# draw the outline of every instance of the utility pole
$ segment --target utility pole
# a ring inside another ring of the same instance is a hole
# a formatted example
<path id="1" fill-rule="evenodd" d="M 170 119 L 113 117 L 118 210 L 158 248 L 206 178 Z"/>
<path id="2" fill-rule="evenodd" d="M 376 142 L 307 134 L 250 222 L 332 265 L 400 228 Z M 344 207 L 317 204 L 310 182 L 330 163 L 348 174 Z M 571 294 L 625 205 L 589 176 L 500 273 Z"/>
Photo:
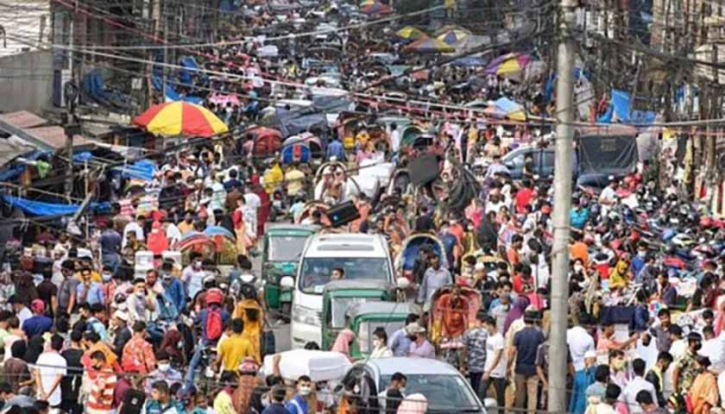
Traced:
<path id="1" fill-rule="evenodd" d="M 560 39 L 558 47 L 556 97 L 555 177 L 553 223 L 554 228 L 552 281 L 551 294 L 551 325 L 549 337 L 549 370 L 548 411 L 554 413 L 567 412 L 566 376 L 567 366 L 567 353 L 566 338 L 568 322 L 568 287 L 570 218 L 569 214 L 571 206 L 574 107 L 573 102 L 574 80 L 573 75 L 576 43 L 573 34 L 575 15 L 576 0 L 560 0 L 560 12 L 559 25 Z"/>

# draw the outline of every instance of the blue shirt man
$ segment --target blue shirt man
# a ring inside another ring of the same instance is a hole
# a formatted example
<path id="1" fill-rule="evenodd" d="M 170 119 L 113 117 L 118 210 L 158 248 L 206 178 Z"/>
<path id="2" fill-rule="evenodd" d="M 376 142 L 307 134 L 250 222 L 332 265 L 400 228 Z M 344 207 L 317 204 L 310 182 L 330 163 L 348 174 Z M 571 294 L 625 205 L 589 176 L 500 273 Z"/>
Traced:
<path id="1" fill-rule="evenodd" d="M 570 220 L 571 226 L 577 229 L 583 229 L 588 219 L 589 215 L 589 210 L 585 208 L 582 208 L 575 204 L 570 211 Z"/>
<path id="2" fill-rule="evenodd" d="M 45 306 L 43 300 L 37 299 L 32 302 L 31 307 L 33 312 L 33 316 L 25 320 L 25 321 L 22 325 L 22 331 L 26 334 L 27 338 L 31 338 L 37 335 L 41 335 L 51 330 L 53 326 L 53 320 L 44 314 Z"/>
<path id="3" fill-rule="evenodd" d="M 90 306 L 97 304 L 105 305 L 105 295 L 103 291 L 102 284 L 91 280 L 91 269 L 83 269 L 81 272 L 81 283 L 77 284 L 76 289 L 76 304 L 87 304 Z"/>
<path id="4" fill-rule="evenodd" d="M 180 280 L 174 277 L 169 273 L 164 273 L 162 280 L 162 284 L 164 288 L 164 292 L 166 297 L 174 304 L 178 312 L 182 312 L 185 307 L 186 303 L 186 295 L 184 287 Z"/>
<path id="5" fill-rule="evenodd" d="M 391 351 L 395 357 L 404 357 L 408 356 L 408 355 L 412 341 L 407 333 L 406 326 L 394 332 L 391 336 L 388 341 L 388 347 Z"/>
<path id="6" fill-rule="evenodd" d="M 326 157 L 329 161 L 333 156 L 339 161 L 345 161 L 345 153 L 344 148 L 341 142 L 336 139 L 331 142 L 327 148 Z"/>

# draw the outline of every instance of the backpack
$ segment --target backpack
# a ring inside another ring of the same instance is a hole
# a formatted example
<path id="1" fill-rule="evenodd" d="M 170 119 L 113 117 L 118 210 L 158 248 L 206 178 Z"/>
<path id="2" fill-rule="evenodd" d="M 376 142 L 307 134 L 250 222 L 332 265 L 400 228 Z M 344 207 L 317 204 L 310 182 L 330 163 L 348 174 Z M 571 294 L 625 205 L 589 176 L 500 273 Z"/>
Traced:
<path id="1" fill-rule="evenodd" d="M 222 317 L 221 308 L 217 307 L 209 307 L 206 322 L 206 335 L 209 341 L 213 341 L 218 340 L 222 336 L 224 329 Z"/>

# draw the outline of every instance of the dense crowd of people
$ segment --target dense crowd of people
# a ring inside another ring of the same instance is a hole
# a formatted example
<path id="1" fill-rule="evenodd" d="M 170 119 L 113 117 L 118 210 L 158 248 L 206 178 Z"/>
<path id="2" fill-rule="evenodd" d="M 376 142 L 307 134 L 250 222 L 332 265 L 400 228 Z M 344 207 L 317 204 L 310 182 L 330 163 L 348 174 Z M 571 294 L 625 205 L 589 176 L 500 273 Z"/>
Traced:
<path id="1" fill-rule="evenodd" d="M 338 389 L 303 376 L 292 380 L 260 372 L 265 356 L 276 352 L 268 346 L 271 317 L 257 289 L 252 262 L 271 218 L 326 227 L 325 209 L 309 205 L 314 200 L 329 206 L 352 199 L 360 217 L 341 230 L 385 235 L 393 257 L 404 251 L 407 235 L 427 232 L 441 241 L 442 252 L 421 248 L 411 275 L 407 295 L 422 311 L 408 316 L 405 326 L 389 336 L 382 327 L 374 331 L 371 358 L 401 357 L 451 359 L 429 333 L 431 302 L 439 289 L 455 286 L 450 307 L 454 309 L 462 291 L 476 291 L 481 303 L 474 318 L 450 321 L 460 327 L 461 353 L 455 362 L 481 400 L 494 400 L 491 410 L 546 410 L 548 380 L 553 188 L 550 177 L 541 177 L 533 157 L 524 158 L 519 179 L 502 159 L 514 147 L 547 145 L 538 126 L 470 116 L 468 112 L 415 111 L 403 105 L 392 105 L 395 115 L 410 118 L 432 141 L 422 148 L 403 143 L 403 127 L 393 122 L 375 132 L 374 118 L 389 108 L 379 102 L 358 102 L 369 122 L 327 130 L 321 157 L 332 166 L 318 172 L 312 162 L 284 162 L 278 153 L 259 161 L 251 139 L 216 141 L 154 156 L 159 168 L 140 193 L 125 193 L 126 180 L 104 182 L 103 196 L 113 204 L 110 213 L 87 218 L 92 230 L 83 235 L 39 223 L 29 232 L 18 226 L 5 251 L 19 251 L 16 261 L 7 260 L 0 275 L 0 351 L 4 352 L 0 383 L 3 413 L 143 413 L 292 414 L 366 412 L 358 390 Z M 669 172 L 679 167 L 667 160 L 640 163 L 629 175 L 612 178 L 602 190 L 577 189 L 572 203 L 569 277 L 568 384 L 569 411 L 577 414 L 708 413 L 725 408 L 725 263 L 721 255 L 723 224 L 682 193 L 685 183 Z M 391 54 L 394 59 L 426 73 L 424 77 L 408 74 L 382 82 L 366 72 L 375 64 L 366 49 L 375 33 L 356 29 L 344 42 L 348 50 L 335 60 L 342 88 L 375 94 L 392 90 L 450 105 L 505 97 L 524 103 L 537 116 L 548 113 L 541 79 L 513 80 L 475 68 L 439 66 L 402 53 L 399 42 L 375 43 L 375 52 Z M 291 111 L 277 99 L 312 98 L 312 89 L 292 86 L 330 70 L 293 54 L 273 58 L 261 57 L 262 43 L 250 41 L 230 46 L 215 59 L 206 57 L 201 68 L 250 77 L 249 83 L 194 76 L 184 93 L 209 95 L 204 104 L 235 130 L 260 122 L 266 111 Z M 403 170 L 422 155 L 434 155 L 441 167 L 440 181 L 423 185 L 416 193 L 403 185 L 373 197 L 348 188 L 351 173 L 382 162 Z M 223 277 L 209 255 L 196 250 L 181 260 L 174 252 L 186 235 L 220 227 L 234 238 L 232 269 Z M 406 374 L 400 371 L 380 395 L 380 413 L 425 413 L 429 403 L 422 394 L 406 395 Z M 452 208 L 445 190 L 468 177 L 475 177 L 475 196 Z M 272 26 L 275 17 L 267 8 L 245 16 L 254 27 Z M 352 358 L 349 345 L 355 333 L 343 329 L 331 349 Z M 210 91 L 243 97 L 238 104 L 212 102 Z M 487 166 L 482 174 L 462 175 L 482 163 Z M 334 269 L 332 279 L 344 279 L 345 269 Z M 293 40 L 284 46 L 291 52 L 303 46 Z"/>

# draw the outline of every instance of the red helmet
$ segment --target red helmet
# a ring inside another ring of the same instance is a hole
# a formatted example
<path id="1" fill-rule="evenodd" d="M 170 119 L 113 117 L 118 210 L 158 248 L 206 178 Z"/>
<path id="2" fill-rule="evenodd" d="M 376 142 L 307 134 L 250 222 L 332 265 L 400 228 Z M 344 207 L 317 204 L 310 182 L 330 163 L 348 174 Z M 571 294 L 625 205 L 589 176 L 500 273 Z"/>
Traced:
<path id="1" fill-rule="evenodd" d="M 205 300 L 206 300 L 207 305 L 218 304 L 216 305 L 221 305 L 222 301 L 222 292 L 218 289 L 210 289 L 206 294 Z"/>

